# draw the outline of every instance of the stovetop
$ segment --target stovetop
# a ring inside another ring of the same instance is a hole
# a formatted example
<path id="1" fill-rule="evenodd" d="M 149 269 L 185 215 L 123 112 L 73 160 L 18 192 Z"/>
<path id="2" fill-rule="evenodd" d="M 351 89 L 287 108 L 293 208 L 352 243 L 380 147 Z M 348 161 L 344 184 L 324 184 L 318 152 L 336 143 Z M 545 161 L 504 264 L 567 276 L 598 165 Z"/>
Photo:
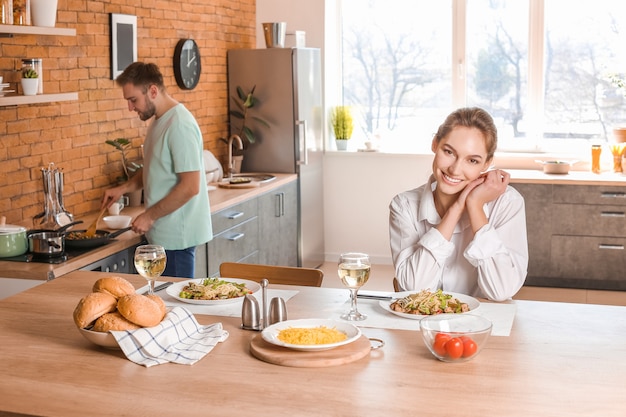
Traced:
<path id="1" fill-rule="evenodd" d="M 66 250 L 63 254 L 59 255 L 50 256 L 28 253 L 14 257 L 0 258 L 0 261 L 27 262 L 37 263 L 60 264 L 65 262 L 73 258 L 88 252 L 88 250 Z"/>

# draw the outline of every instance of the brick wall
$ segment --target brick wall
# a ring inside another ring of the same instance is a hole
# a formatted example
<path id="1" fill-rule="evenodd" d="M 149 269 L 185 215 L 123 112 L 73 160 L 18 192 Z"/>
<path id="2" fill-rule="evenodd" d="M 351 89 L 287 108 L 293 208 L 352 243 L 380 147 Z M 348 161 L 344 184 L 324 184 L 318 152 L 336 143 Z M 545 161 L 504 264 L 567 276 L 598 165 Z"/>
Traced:
<path id="1" fill-rule="evenodd" d="M 30 225 L 30 218 L 43 209 L 43 193 L 40 169 L 52 162 L 65 172 L 65 207 L 79 219 L 81 214 L 97 210 L 103 190 L 113 184 L 122 170 L 119 153 L 103 142 L 123 136 L 132 140 L 134 148 L 131 157 L 137 157 L 148 123 L 140 121 L 135 112 L 129 112 L 120 89 L 111 78 L 109 13 L 136 14 L 138 23 L 138 60 L 154 62 L 161 67 L 169 94 L 184 104 L 196 117 L 203 133 L 205 147 L 225 162 L 226 146 L 218 140 L 227 134 L 226 50 L 235 48 L 255 47 L 255 0 L 187 0 L 183 1 L 145 0 L 134 2 L 123 0 L 59 0 L 56 26 L 76 28 L 76 37 L 28 35 L 15 35 L 11 38 L 0 38 L 0 73 L 9 81 L 19 81 L 19 74 L 13 70 L 22 58 L 43 58 L 44 93 L 78 92 L 78 101 L 0 107 L 0 214 L 5 215 L 8 223 Z M 199 45 L 202 58 L 202 75 L 199 85 L 192 91 L 181 90 L 175 83 L 172 65 L 174 47 L 180 38 L 194 38 Z M 142 6 L 127 6 L 133 2 Z"/>

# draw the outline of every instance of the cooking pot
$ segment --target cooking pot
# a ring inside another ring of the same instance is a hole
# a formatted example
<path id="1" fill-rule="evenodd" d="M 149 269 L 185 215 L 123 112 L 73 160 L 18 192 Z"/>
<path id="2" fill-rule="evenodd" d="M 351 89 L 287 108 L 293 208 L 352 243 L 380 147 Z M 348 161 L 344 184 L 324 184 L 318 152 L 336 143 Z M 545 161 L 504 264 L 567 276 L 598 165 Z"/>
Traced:
<path id="1" fill-rule="evenodd" d="M 543 172 L 547 174 L 568 174 L 570 169 L 572 165 L 578 161 L 568 161 L 556 160 L 546 161 L 536 160 L 535 162 L 543 165 Z"/>
<path id="2" fill-rule="evenodd" d="M 21 226 L 11 225 L 5 225 L 6 217 L 3 215 L 0 219 L 0 258 L 7 258 L 22 255 L 28 251 L 28 244 L 26 234 L 26 228 Z"/>
<path id="3" fill-rule="evenodd" d="M 30 252 L 36 255 L 41 255 L 50 257 L 61 256 L 65 253 L 65 238 L 66 230 L 72 226 L 83 222 L 83 220 L 72 222 L 56 230 L 31 230 L 28 234 L 28 245 Z"/>

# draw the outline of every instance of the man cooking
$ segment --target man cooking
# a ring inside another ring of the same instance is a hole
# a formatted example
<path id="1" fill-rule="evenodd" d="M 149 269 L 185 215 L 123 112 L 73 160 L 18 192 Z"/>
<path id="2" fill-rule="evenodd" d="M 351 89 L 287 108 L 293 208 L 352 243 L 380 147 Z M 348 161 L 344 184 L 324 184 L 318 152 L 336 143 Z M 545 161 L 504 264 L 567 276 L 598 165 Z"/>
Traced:
<path id="1" fill-rule="evenodd" d="M 151 63 L 135 62 L 127 67 L 122 74 L 117 77 L 116 82 L 122 89 L 129 111 L 136 111 L 142 121 L 153 120 L 148 129 L 144 144 L 144 164 L 142 169 L 126 182 L 105 191 L 101 208 L 107 208 L 124 194 L 144 188 L 145 211 L 137 216 L 132 223 L 132 231 L 145 235 L 149 243 L 163 246 L 166 250 L 167 260 L 164 276 L 193 278 L 195 270 L 195 247 L 212 240 L 212 229 L 208 193 L 204 179 L 203 144 L 201 131 L 193 115 L 181 104 L 168 95 L 163 82 L 163 77 L 158 67 Z"/>

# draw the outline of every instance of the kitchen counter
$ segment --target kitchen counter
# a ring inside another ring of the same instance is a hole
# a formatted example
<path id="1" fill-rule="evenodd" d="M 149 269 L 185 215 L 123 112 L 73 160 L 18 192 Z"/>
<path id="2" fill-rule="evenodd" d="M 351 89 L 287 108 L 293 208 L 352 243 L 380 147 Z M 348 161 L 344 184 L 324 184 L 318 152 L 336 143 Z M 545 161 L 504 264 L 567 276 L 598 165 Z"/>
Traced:
<path id="1" fill-rule="evenodd" d="M 143 237 L 131 231 L 127 231 L 110 242 L 110 243 L 86 252 L 79 256 L 74 257 L 63 263 L 53 264 L 28 262 L 0 261 L 0 277 L 37 280 L 48 280 L 53 279 L 84 267 L 118 252 L 138 244 L 143 241 Z M 259 187 L 234 189 L 218 188 L 209 192 L 209 196 L 212 213 L 249 199 L 298 179 L 296 174 L 274 174 L 276 179 L 266 183 L 262 183 Z M 94 212 L 76 219 L 83 220 L 83 224 L 76 226 L 77 229 L 87 227 L 97 216 L 99 212 Z M 135 216 L 143 211 L 143 207 L 126 207 L 121 214 Z M 22 226 L 31 227 L 30 222 L 23 222 Z M 104 222 L 99 222 L 100 229 L 105 229 Z"/>
<path id="2" fill-rule="evenodd" d="M 296 368 L 269 364 L 254 358 L 249 352 L 251 340 L 260 333 L 241 330 L 241 318 L 195 314 L 201 324 L 221 323 L 231 336 L 193 366 L 165 364 L 147 368 L 131 363 L 119 350 L 108 350 L 92 345 L 80 335 L 72 320 L 72 313 L 78 301 L 104 273 L 77 271 L 0 301 L 0 415 L 59 416 L 65 417 L 100 416 L 263 416 L 292 415 L 300 417 L 414 415 L 438 415 L 443 408 L 458 416 L 623 416 L 626 400 L 623 376 L 626 372 L 626 362 L 620 359 L 626 354 L 626 307 L 526 301 L 514 301 L 516 312 L 510 336 L 493 336 L 478 357 L 466 363 L 445 363 L 435 360 L 424 346 L 418 331 L 361 327 L 365 336 L 384 340 L 384 347 L 357 361 L 339 366 L 315 368 Z M 269 285 L 272 288 L 288 288 L 299 292 L 286 302 L 289 319 L 315 318 L 319 311 L 332 311 L 348 303 L 348 291 L 344 289 Z M 128 279 L 138 288 L 146 284 L 140 276 L 128 275 Z"/>
<path id="3" fill-rule="evenodd" d="M 626 186 L 626 176 L 619 173 L 608 172 L 604 172 L 597 174 L 587 171 L 570 171 L 569 174 L 562 175 L 556 174 L 546 174 L 541 170 L 504 169 L 511 174 L 511 183 L 526 183 L 549 184 L 582 185 L 622 186 Z"/>

